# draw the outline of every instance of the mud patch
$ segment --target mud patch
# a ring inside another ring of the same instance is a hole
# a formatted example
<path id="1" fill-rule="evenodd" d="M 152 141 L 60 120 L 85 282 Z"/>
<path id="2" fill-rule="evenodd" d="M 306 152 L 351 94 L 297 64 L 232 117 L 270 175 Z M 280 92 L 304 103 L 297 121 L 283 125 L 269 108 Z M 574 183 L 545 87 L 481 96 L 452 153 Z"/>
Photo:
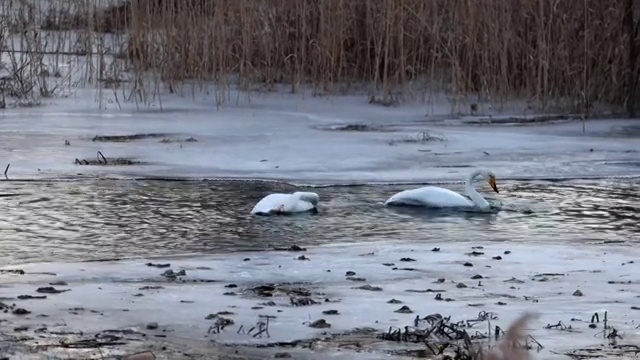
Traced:
<path id="1" fill-rule="evenodd" d="M 269 350 L 250 349 L 237 346 L 215 346 L 208 342 L 194 341 L 189 342 L 189 346 L 183 346 L 165 340 L 166 335 L 161 331 L 152 331 L 143 332 L 131 329 L 114 329 L 91 333 L 67 331 L 57 331 L 46 326 L 39 326 L 25 329 L 20 333 L 15 335 L 4 333 L 0 333 L 0 354 L 4 355 L 13 354 L 19 358 L 75 359 L 94 359 L 97 352 L 101 355 L 96 358 L 105 359 L 153 359 L 157 358 L 183 360 L 220 358 L 225 359 L 271 358 Z M 148 357 L 139 357 L 144 354 Z"/>
<path id="2" fill-rule="evenodd" d="M 319 298 L 314 299 L 314 295 L 320 296 L 323 293 L 314 293 L 309 289 L 299 286 L 301 284 L 265 284 L 243 290 L 242 294 L 260 298 L 275 298 L 280 297 L 289 299 L 289 303 L 276 304 L 276 303 L 272 301 L 261 304 L 267 306 L 274 306 L 278 305 L 285 306 L 287 305 L 296 307 L 303 306 L 316 305 L 326 301 L 326 299 L 318 297 Z"/>
<path id="3" fill-rule="evenodd" d="M 387 126 L 371 125 L 369 124 L 356 123 L 352 124 L 344 124 L 322 125 L 313 127 L 314 129 L 328 131 L 358 132 L 391 132 L 396 131 Z"/>
<path id="4" fill-rule="evenodd" d="M 404 137 L 406 138 L 395 139 L 388 142 L 389 145 L 393 146 L 401 144 L 421 144 L 435 142 L 441 142 L 446 141 L 446 138 L 443 136 L 436 135 L 429 131 L 430 130 L 426 130 L 415 134 L 417 135 L 410 136 Z"/>
<path id="5" fill-rule="evenodd" d="M 573 359 L 577 359 L 612 358 L 636 358 L 640 352 L 640 346 L 632 344 L 621 345 L 615 344 L 611 344 L 608 346 L 603 346 L 591 348 L 578 349 L 565 353 L 565 355 Z"/>
<path id="6" fill-rule="evenodd" d="M 612 166 L 631 167 L 640 167 L 640 161 L 634 161 L 630 160 L 632 161 L 609 161 L 601 163 L 604 165 Z"/>
<path id="7" fill-rule="evenodd" d="M 374 348 L 376 344 L 386 342 L 380 338 L 380 332 L 373 328 L 366 327 L 362 328 L 356 328 L 350 331 L 338 333 L 328 334 L 325 336 L 312 339 L 305 339 L 282 342 L 272 342 L 254 345 L 249 345 L 261 348 L 288 348 L 292 349 L 296 348 L 303 349 L 326 350 L 349 349 L 361 351 L 362 350 L 370 350 Z"/>
<path id="8" fill-rule="evenodd" d="M 246 290 L 245 292 L 253 295 L 259 297 L 266 297 L 289 296 L 309 296 L 312 294 L 311 291 L 303 287 L 297 286 L 299 284 L 267 284 L 263 285 L 260 285 Z"/>
<path id="9" fill-rule="evenodd" d="M 623 126 L 615 127 L 609 132 L 608 136 L 615 137 L 636 138 L 640 137 L 640 126 L 638 125 L 630 125 L 626 126 Z"/>
<path id="10" fill-rule="evenodd" d="M 461 123 L 469 125 L 505 125 L 522 126 L 536 124 L 543 124 L 563 122 L 568 121 L 581 120 L 585 118 L 585 116 L 580 114 L 558 114 L 554 115 L 546 115 L 524 116 L 496 117 L 485 117 L 461 118 Z"/>
<path id="11" fill-rule="evenodd" d="M 435 165 L 432 167 L 439 168 L 471 168 L 475 166 L 471 165 L 462 164 L 460 165 Z"/>
<path id="12" fill-rule="evenodd" d="M 164 137 L 158 142 L 163 143 L 180 143 L 184 142 L 188 143 L 193 142 L 198 142 L 198 139 L 192 136 L 191 137 L 183 139 L 173 139 L 168 137 Z"/>
<path id="13" fill-rule="evenodd" d="M 95 142 L 97 141 L 100 142 L 128 142 L 147 139 L 165 138 L 169 136 L 168 134 L 160 133 L 148 133 L 144 134 L 120 135 L 97 135 L 91 140 Z"/>

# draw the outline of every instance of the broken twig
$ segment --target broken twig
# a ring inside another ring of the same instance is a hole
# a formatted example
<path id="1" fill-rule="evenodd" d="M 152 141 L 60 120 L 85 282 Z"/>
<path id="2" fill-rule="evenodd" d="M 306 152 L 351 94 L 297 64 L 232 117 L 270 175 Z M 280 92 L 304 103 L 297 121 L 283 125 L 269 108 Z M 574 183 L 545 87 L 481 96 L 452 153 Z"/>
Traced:
<path id="1" fill-rule="evenodd" d="M 101 151 L 97 151 L 97 159 L 98 163 L 102 164 L 101 163 L 100 158 L 102 158 L 104 162 L 105 166 L 107 164 L 107 160 L 105 156 L 103 155 Z"/>

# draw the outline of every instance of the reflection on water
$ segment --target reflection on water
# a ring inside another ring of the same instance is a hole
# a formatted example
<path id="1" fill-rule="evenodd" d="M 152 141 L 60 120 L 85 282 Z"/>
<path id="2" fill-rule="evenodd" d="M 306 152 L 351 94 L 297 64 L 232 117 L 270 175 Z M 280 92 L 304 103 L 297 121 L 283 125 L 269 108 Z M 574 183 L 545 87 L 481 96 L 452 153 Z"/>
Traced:
<path id="1" fill-rule="evenodd" d="M 640 241 L 640 184 L 637 180 L 633 182 L 617 182 L 605 181 L 597 183 L 580 182 L 569 184 L 514 184 L 512 190 L 519 201 L 514 201 L 514 207 L 518 202 L 532 206 L 532 212 L 525 216 L 531 221 L 536 221 L 544 222 L 547 227 L 571 228 L 585 237 L 605 241 Z"/>
<path id="2" fill-rule="evenodd" d="M 267 248 L 294 244 L 307 245 L 346 241 L 405 240 L 419 242 L 469 240 L 528 241 L 629 241 L 640 238 L 640 185 L 638 181 L 617 181 L 550 183 L 504 183 L 500 194 L 492 194 L 492 199 L 502 204 L 501 211 L 490 213 L 457 213 L 382 206 L 383 201 L 395 192 L 412 186 L 339 187 L 312 189 L 320 194 L 320 214 L 285 217 L 252 217 L 249 213 L 254 204 L 266 194 L 276 191 L 295 191 L 293 187 L 281 184 L 244 182 L 98 181 L 68 182 L 2 182 L 2 194 L 19 194 L 0 198 L 0 264 L 39 261 L 77 260 L 191 253 L 209 253 Z M 461 191 L 462 186 L 449 186 L 454 190 Z"/>

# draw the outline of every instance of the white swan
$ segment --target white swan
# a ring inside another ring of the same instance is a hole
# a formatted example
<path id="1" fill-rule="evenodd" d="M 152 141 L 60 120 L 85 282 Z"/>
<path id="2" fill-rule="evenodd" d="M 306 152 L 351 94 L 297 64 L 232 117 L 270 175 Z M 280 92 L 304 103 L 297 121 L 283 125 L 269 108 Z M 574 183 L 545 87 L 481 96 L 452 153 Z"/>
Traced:
<path id="1" fill-rule="evenodd" d="M 295 213 L 310 212 L 317 212 L 317 205 L 319 201 L 319 197 L 317 193 L 309 192 L 295 192 L 291 194 L 277 193 L 268 195 L 259 201 L 254 207 L 251 212 L 251 214 L 258 215 L 283 215 Z"/>
<path id="2" fill-rule="evenodd" d="M 385 205 L 404 205 L 419 206 L 441 208 L 448 208 L 452 207 L 459 208 L 471 208 L 488 209 L 490 205 L 474 188 L 473 183 L 476 177 L 480 176 L 487 181 L 493 190 L 499 194 L 494 173 L 486 170 L 474 170 L 468 177 L 465 184 L 465 191 L 468 198 L 453 191 L 444 188 L 433 186 L 428 186 L 415 189 L 401 191 L 390 197 L 385 203 Z"/>

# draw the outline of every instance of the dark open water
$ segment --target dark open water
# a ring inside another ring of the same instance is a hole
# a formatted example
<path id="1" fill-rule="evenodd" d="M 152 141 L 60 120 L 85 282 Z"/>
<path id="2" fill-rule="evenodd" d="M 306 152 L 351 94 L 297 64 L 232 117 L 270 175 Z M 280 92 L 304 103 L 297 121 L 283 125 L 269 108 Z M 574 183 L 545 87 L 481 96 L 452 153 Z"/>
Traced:
<path id="1" fill-rule="evenodd" d="M 521 241 L 640 242 L 640 180 L 616 180 L 530 183 L 510 182 L 500 184 L 501 192 L 490 196 L 502 203 L 502 210 L 495 213 L 448 213 L 383 207 L 382 202 L 393 193 L 413 186 L 326 187 L 306 190 L 318 192 L 321 198 L 319 214 L 288 217 L 252 217 L 249 213 L 254 204 L 266 194 L 276 191 L 295 191 L 294 186 L 260 182 L 219 182 L 114 181 L 108 180 L 61 182 L 3 182 L 0 194 L 7 195 L 0 198 L 0 264 L 12 264 L 37 261 L 67 261 L 192 253 L 210 253 L 262 249 L 293 244 L 312 245 L 333 242 L 359 242 L 375 240 L 429 242 L 472 240 Z M 461 185 L 445 186 L 461 192 Z"/>

